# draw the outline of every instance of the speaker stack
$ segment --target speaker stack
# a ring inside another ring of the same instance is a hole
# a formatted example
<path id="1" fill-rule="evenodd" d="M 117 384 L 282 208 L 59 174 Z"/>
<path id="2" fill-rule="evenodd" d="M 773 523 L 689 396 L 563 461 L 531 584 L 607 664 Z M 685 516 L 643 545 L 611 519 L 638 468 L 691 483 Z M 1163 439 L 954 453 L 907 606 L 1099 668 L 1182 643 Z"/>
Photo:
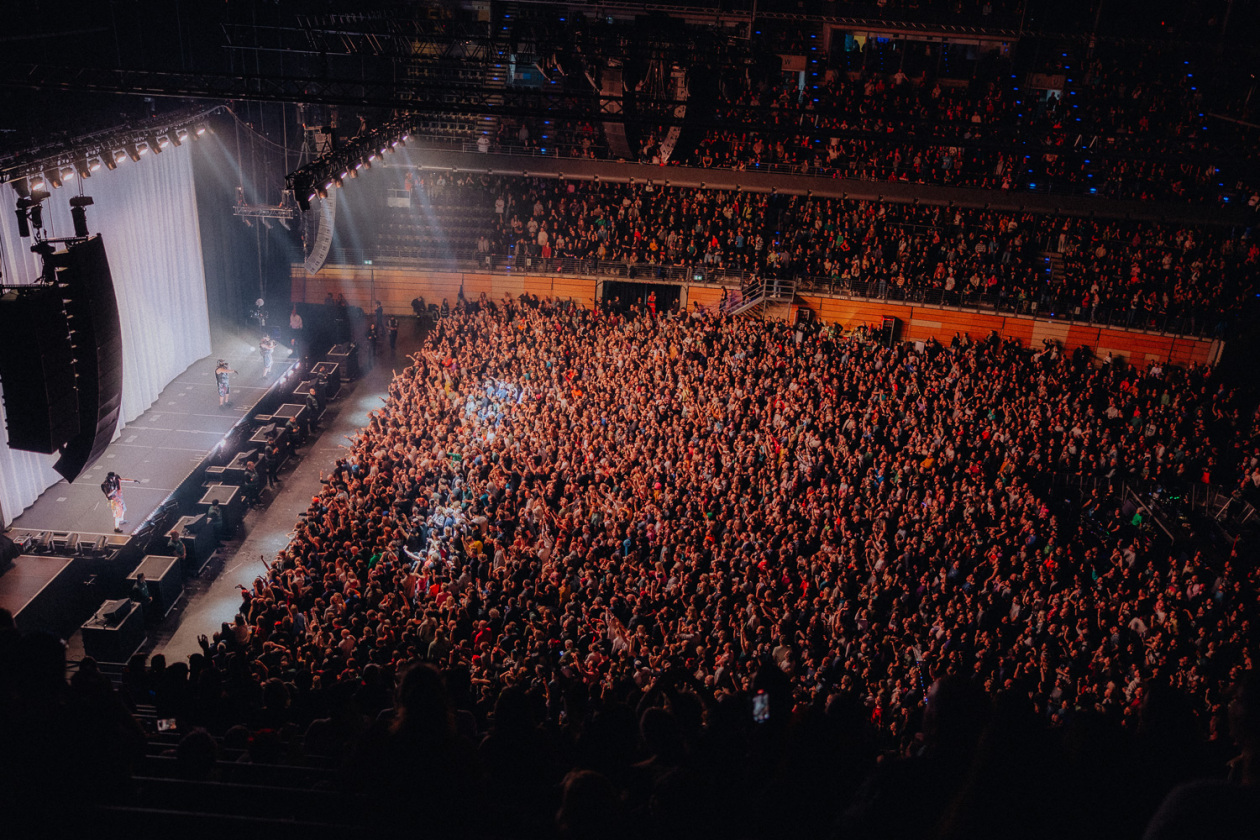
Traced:
<path id="1" fill-rule="evenodd" d="M 70 482 L 98 458 L 110 442 L 117 427 L 121 404 L 122 376 L 122 343 L 118 308 L 103 240 L 98 235 L 69 241 L 63 251 L 54 251 L 50 242 L 37 245 L 45 261 L 42 282 L 12 289 L 0 299 L 0 335 L 5 335 L 5 352 L 0 355 L 0 381 L 3 385 L 10 449 L 62 454 L 53 468 Z"/>
<path id="2" fill-rule="evenodd" d="M 59 285 L 40 284 L 11 289 L 0 298 L 0 335 L 5 336 L 5 350 L 0 355 L 0 379 L 3 383 L 9 444 L 10 448 L 49 454 L 55 452 L 79 432 L 79 408 L 72 343 L 63 297 L 66 291 Z"/>

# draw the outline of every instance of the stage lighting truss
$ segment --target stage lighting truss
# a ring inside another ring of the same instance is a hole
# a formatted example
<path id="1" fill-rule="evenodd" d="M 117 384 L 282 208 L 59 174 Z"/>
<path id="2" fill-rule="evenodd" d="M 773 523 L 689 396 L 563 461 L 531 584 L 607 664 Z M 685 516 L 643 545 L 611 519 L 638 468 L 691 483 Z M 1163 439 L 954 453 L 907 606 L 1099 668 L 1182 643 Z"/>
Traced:
<path id="1" fill-rule="evenodd" d="M 122 126 L 66 141 L 57 151 L 49 153 L 46 147 L 26 155 L 17 155 L 0 168 L 0 182 L 15 182 L 24 178 L 32 188 L 55 190 L 76 177 L 84 180 L 103 169 L 113 171 L 128 160 L 139 162 L 152 150 L 155 155 L 168 148 L 179 147 L 185 140 L 203 137 L 209 130 L 207 119 L 226 107 L 217 105 L 212 107 L 188 110 L 143 121 L 139 124 Z"/>
<path id="2" fill-rule="evenodd" d="M 411 121 L 408 117 L 391 121 L 373 131 L 363 133 L 328 151 L 310 163 L 287 176 L 286 185 L 295 197 L 301 211 L 309 211 L 311 202 L 318 198 L 326 197 L 329 191 L 343 186 L 346 178 L 358 178 L 365 171 L 371 169 L 372 164 L 405 144 L 410 135 Z"/>
<path id="3" fill-rule="evenodd" d="M 298 213 L 297 203 L 291 190 L 283 190 L 280 205 L 250 205 L 241 200 L 234 207 L 234 214 L 239 217 L 248 224 L 252 224 L 252 220 L 257 219 L 269 228 L 272 220 L 277 221 L 287 230 L 291 229 L 289 223 Z"/>

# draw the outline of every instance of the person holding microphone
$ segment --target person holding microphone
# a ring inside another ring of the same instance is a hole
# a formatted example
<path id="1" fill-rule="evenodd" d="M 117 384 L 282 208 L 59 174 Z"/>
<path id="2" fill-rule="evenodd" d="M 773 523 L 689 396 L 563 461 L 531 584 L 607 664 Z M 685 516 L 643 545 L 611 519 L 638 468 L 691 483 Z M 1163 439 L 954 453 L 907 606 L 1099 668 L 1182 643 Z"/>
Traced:
<path id="1" fill-rule="evenodd" d="M 111 471 L 102 483 L 101 488 L 109 502 L 114 519 L 114 533 L 122 533 L 121 525 L 126 524 L 125 516 L 126 508 L 122 490 L 122 483 L 140 483 L 134 479 L 124 478 Z"/>

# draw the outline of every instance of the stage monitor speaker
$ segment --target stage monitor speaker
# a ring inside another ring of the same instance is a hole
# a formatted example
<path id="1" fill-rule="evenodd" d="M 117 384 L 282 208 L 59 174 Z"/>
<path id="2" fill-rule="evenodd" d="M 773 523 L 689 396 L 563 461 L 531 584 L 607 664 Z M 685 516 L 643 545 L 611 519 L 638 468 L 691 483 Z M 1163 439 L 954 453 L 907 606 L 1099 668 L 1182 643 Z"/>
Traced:
<path id="1" fill-rule="evenodd" d="M 602 123 L 610 154 L 614 159 L 631 160 L 635 158 L 627 128 L 626 120 L 630 117 L 632 97 L 625 87 L 621 69 L 612 67 L 603 67 L 601 74 L 601 110 L 605 117 Z"/>
<path id="2" fill-rule="evenodd" d="M 104 602 L 98 613 L 99 618 L 108 626 L 117 626 L 130 613 L 133 607 L 133 602 L 129 599 L 117 599 Z"/>
<path id="3" fill-rule="evenodd" d="M 4 350 L 0 355 L 0 383 L 3 387 L 10 448 L 52 454 L 80 432 L 80 416 L 70 324 L 63 299 L 65 290 L 59 285 L 40 283 L 11 290 L 0 298 L 0 335 L 4 336 Z"/>
<path id="4" fill-rule="evenodd" d="M 49 257 L 55 267 L 57 280 L 66 287 L 66 309 L 72 324 L 79 400 L 79 433 L 67 442 L 54 469 L 69 481 L 73 481 L 81 472 L 97 460 L 111 441 L 117 428 L 121 404 L 123 369 L 121 331 L 116 295 L 102 237 L 96 235 L 86 240 L 71 243 L 66 251 L 55 253 Z"/>

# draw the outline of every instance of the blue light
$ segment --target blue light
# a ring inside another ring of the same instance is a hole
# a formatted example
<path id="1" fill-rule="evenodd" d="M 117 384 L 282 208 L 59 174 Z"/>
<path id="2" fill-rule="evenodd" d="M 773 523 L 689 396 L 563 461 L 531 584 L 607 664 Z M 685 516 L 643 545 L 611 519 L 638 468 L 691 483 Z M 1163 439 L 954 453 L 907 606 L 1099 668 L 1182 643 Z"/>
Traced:
<path id="1" fill-rule="evenodd" d="M 1030 189 L 1034 189 L 1034 191 L 1037 187 L 1038 186 L 1034 183 L 1030 182 L 1029 187 Z"/>
<path id="2" fill-rule="evenodd" d="M 1089 188 L 1089 193 L 1092 194 L 1096 194 L 1097 190 L 1096 188 L 1092 187 Z"/>

